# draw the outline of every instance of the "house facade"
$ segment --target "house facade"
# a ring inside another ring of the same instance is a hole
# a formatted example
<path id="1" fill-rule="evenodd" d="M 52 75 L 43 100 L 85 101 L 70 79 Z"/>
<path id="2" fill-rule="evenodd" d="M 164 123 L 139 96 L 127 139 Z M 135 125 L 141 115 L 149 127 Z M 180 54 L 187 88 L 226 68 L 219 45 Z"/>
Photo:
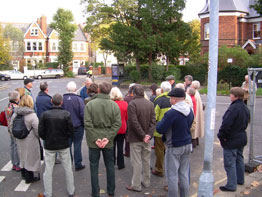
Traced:
<path id="1" fill-rule="evenodd" d="M 256 48 L 262 44 L 262 33 L 261 35 L 262 17 L 253 9 L 249 6 L 255 4 L 255 0 L 219 0 L 219 47 L 223 45 L 227 45 L 229 47 L 240 46 L 245 49 L 251 54 L 255 52 Z M 209 0 L 207 0 L 206 4 L 199 14 L 201 25 L 201 34 L 202 54 L 208 52 L 209 46 L 209 24 L 210 4 Z"/>
<path id="2" fill-rule="evenodd" d="M 24 34 L 24 52 L 22 57 L 18 60 L 12 62 L 16 69 L 20 69 L 21 61 L 26 65 L 30 64 L 34 66 L 39 64 L 43 64 L 47 62 L 57 62 L 57 58 L 59 53 L 58 45 L 59 47 L 59 37 L 58 33 L 47 25 L 47 20 L 46 16 L 41 16 L 36 22 L 20 24 L 14 23 L 10 24 L 13 26 L 20 29 Z M 73 55 L 72 66 L 73 72 L 77 72 L 78 68 L 82 65 L 84 66 L 89 59 L 89 55 L 90 51 L 87 37 L 83 30 L 82 26 L 78 24 L 78 27 L 75 33 L 72 44 L 72 49 Z M 8 23 L 1 23 L 4 28 Z"/>

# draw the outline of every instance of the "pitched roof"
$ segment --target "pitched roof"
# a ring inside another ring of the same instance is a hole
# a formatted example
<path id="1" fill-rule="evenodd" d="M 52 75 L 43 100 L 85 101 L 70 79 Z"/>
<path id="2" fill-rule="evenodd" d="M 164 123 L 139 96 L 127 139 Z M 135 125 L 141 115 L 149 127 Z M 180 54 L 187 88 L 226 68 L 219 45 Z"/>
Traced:
<path id="1" fill-rule="evenodd" d="M 242 12 L 248 14 L 248 17 L 257 17 L 259 16 L 255 10 L 251 8 L 250 9 L 250 5 L 254 4 L 254 1 L 256 0 L 219 0 L 219 12 Z M 199 13 L 199 15 L 205 14 L 209 13 L 210 9 L 209 8 L 209 3 L 210 5 L 209 1 Z"/>
<path id="2" fill-rule="evenodd" d="M 80 25 L 76 26 L 78 27 L 76 31 L 75 32 L 75 37 L 72 39 L 75 41 L 87 41 L 87 39 Z"/>

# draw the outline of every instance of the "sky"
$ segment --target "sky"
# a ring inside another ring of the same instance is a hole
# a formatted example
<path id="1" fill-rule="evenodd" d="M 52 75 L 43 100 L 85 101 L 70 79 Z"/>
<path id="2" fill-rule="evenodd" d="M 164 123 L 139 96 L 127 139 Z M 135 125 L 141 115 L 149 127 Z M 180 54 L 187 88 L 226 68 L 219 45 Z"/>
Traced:
<path id="1" fill-rule="evenodd" d="M 80 0 L 0 0 L 1 4 L 0 9 L 0 22 L 29 23 L 34 22 L 43 15 L 47 16 L 48 25 L 52 20 L 53 16 L 56 12 L 58 8 L 63 8 L 69 10 L 71 10 L 74 16 L 76 23 L 81 24 L 85 22 L 85 18 L 83 12 L 85 9 L 84 5 L 80 5 Z M 190 21 L 194 19 L 198 19 L 198 13 L 201 11 L 205 4 L 206 0 L 186 0 L 186 7 L 183 13 L 183 17 L 186 22 Z"/>

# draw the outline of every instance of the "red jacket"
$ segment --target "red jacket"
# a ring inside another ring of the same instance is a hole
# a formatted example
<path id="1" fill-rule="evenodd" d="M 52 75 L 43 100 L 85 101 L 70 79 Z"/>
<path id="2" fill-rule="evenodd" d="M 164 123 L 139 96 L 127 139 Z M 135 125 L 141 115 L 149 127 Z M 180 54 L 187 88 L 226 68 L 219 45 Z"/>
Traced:
<path id="1" fill-rule="evenodd" d="M 196 104 L 196 100 L 194 96 L 192 95 L 190 95 L 192 100 L 193 106 L 194 117 L 195 115 L 196 117 L 196 109 L 197 105 Z"/>
<path id="2" fill-rule="evenodd" d="M 117 134 L 124 134 L 126 133 L 127 125 L 127 117 L 128 119 L 127 111 L 128 105 L 126 101 L 119 101 L 117 100 L 115 101 L 119 107 L 121 114 L 121 120 L 122 124 Z"/>

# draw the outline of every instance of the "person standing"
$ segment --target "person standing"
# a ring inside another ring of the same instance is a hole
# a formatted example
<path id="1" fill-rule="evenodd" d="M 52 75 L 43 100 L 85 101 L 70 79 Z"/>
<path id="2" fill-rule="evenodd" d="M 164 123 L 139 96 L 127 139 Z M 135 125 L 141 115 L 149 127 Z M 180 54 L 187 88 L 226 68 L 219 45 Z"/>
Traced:
<path id="1" fill-rule="evenodd" d="M 153 104 L 156 97 L 157 97 L 156 94 L 156 89 L 158 89 L 158 88 L 157 84 L 153 83 L 152 85 L 151 83 L 150 89 L 152 93 L 152 95 L 150 96 L 150 100 Z"/>
<path id="2" fill-rule="evenodd" d="M 30 78 L 26 78 L 24 81 L 24 83 L 25 95 L 29 95 L 33 98 L 31 90 L 33 86 L 33 82 L 34 80 Z"/>
<path id="3" fill-rule="evenodd" d="M 244 91 L 244 97 L 243 99 L 245 104 L 247 105 L 248 102 L 250 97 L 249 86 L 249 84 L 248 75 L 245 75 L 245 81 L 243 82 L 241 87 Z M 251 93 L 253 93 L 253 81 L 251 81 Z M 255 83 L 255 93 L 257 90 L 257 86 Z"/>
<path id="4" fill-rule="evenodd" d="M 174 87 L 175 89 L 175 84 L 176 86 L 175 81 L 175 77 L 172 75 L 170 75 L 166 77 L 166 81 L 168 81 L 171 85 L 173 90 Z"/>
<path id="5" fill-rule="evenodd" d="M 60 157 L 63 167 L 65 171 L 67 189 L 69 196 L 73 196 L 75 192 L 73 172 L 72 169 L 72 165 L 69 147 L 69 139 L 74 137 L 74 131 L 73 126 L 69 112 L 61 108 L 63 97 L 59 94 L 55 94 L 52 99 L 53 106 L 50 110 L 43 112 L 42 116 L 41 116 L 38 129 L 39 135 L 45 142 L 44 144 L 45 158 L 45 162 L 44 183 L 44 191 L 45 189 L 44 196 L 47 197 L 52 197 L 52 179 L 53 169 L 55 162 L 56 154 L 58 153 Z"/>
<path id="6" fill-rule="evenodd" d="M 72 121 L 74 129 L 74 137 L 70 139 L 70 147 L 71 157 L 72 155 L 72 144 L 74 144 L 74 154 L 72 158 L 74 158 L 74 166 L 76 171 L 79 171 L 85 168 L 85 165 L 82 165 L 82 153 L 81 148 L 84 132 L 84 107 L 85 109 L 84 101 L 75 93 L 77 89 L 76 87 L 76 83 L 72 81 L 70 81 L 67 85 L 66 90 L 67 88 L 67 93 L 63 95 L 63 101 L 62 108 L 70 112 L 70 114 Z"/>
<path id="7" fill-rule="evenodd" d="M 187 92 L 187 89 L 191 86 L 193 79 L 194 78 L 190 75 L 186 75 L 184 78 L 184 82 L 185 92 Z"/>
<path id="8" fill-rule="evenodd" d="M 45 111 L 49 110 L 52 106 L 51 100 L 52 98 L 49 94 L 48 96 L 48 91 L 49 91 L 47 82 L 41 82 L 40 85 L 40 92 L 39 92 L 37 97 L 36 99 L 36 103 L 37 115 L 39 119 L 41 115 L 44 111 Z"/>
<path id="9" fill-rule="evenodd" d="M 128 116 L 127 113 L 127 109 L 128 105 L 127 102 L 123 101 L 123 97 L 121 92 L 119 88 L 115 87 L 114 86 L 111 90 L 110 94 L 110 98 L 117 104 L 120 110 L 121 116 L 121 121 L 122 123 L 120 128 L 114 140 L 114 161 L 116 161 L 116 157 L 117 159 L 117 165 L 119 170 L 125 168 L 125 164 L 124 160 L 123 149 L 124 141 L 126 133 L 127 125 L 127 120 Z M 117 146 L 117 158 L 116 156 L 116 145 Z"/>
<path id="10" fill-rule="evenodd" d="M 100 190 L 98 177 L 98 173 L 100 156 L 100 152 L 102 152 L 106 169 L 107 179 L 107 191 L 109 196 L 114 196 L 115 188 L 115 178 L 114 163 L 113 142 L 115 137 L 121 126 L 121 114 L 118 106 L 115 102 L 111 100 L 108 94 L 110 93 L 112 86 L 108 82 L 104 82 L 99 85 L 98 92 L 91 101 L 89 101 L 85 107 L 85 113 L 84 120 L 86 135 L 86 139 L 89 150 L 90 171 L 91 177 L 92 197 L 98 197 L 100 194 Z"/>
<path id="11" fill-rule="evenodd" d="M 35 182 L 40 180 L 40 177 L 36 177 L 34 176 L 34 172 L 40 172 L 40 166 L 41 168 L 40 159 L 40 151 L 38 131 L 38 124 L 39 122 L 36 114 L 34 111 L 34 103 L 32 98 L 30 95 L 26 95 L 22 97 L 20 101 L 19 106 L 14 109 L 14 113 L 11 119 L 10 127 L 11 131 L 13 127 L 13 122 L 16 116 L 19 115 L 23 115 L 24 119 L 25 125 L 28 131 L 30 131 L 27 137 L 23 139 L 16 139 L 20 161 L 19 167 L 22 168 L 21 172 L 22 178 L 26 180 L 25 181 L 27 184 Z"/>
<path id="12" fill-rule="evenodd" d="M 244 184 L 244 172 L 245 168 L 244 164 L 243 151 L 247 143 L 247 137 L 246 130 L 250 117 L 250 113 L 247 107 L 243 102 L 244 94 L 244 90 L 239 87 L 235 87 L 230 89 L 230 97 L 231 103 L 224 115 L 222 121 L 217 137 L 219 138 L 222 148 L 223 148 L 224 166 L 227 176 L 227 182 L 225 186 L 220 186 L 220 190 L 225 191 L 235 191 L 237 187 L 237 184 L 242 185 Z"/>
<path id="13" fill-rule="evenodd" d="M 9 96 L 9 103 L 6 109 L 5 110 L 5 114 L 7 119 L 8 131 L 10 135 L 10 145 L 11 149 L 10 153 L 11 157 L 11 161 L 13 165 L 12 170 L 17 171 L 17 172 L 22 170 L 21 169 L 19 166 L 19 158 L 17 150 L 16 138 L 14 138 L 13 134 L 12 136 L 12 132 L 10 126 L 11 118 L 14 112 L 14 109 L 19 106 L 18 105 L 20 99 L 20 95 L 19 92 L 15 91 L 13 91 L 8 94 Z"/>
<path id="14" fill-rule="evenodd" d="M 196 120 L 195 130 L 192 134 L 192 141 L 193 147 L 196 147 L 198 144 L 199 146 L 199 138 L 205 137 L 204 136 L 204 112 L 203 107 L 202 100 L 199 93 L 198 89 L 200 88 L 200 82 L 195 80 L 194 80 L 191 85 L 191 87 L 195 89 L 195 95 L 196 105 L 196 109 L 195 122 Z"/>
<path id="15" fill-rule="evenodd" d="M 191 137 L 190 129 L 193 122 L 194 117 L 192 109 L 189 106 L 184 100 L 185 98 L 185 93 L 183 89 L 179 88 L 175 88 L 167 95 L 170 96 L 170 102 L 172 106 L 170 110 L 166 112 L 163 118 L 157 125 L 156 129 L 159 133 L 163 134 L 163 140 L 166 146 L 165 161 L 165 168 L 168 185 L 168 197 L 177 197 L 175 196 L 188 197 L 189 195 L 189 183 L 190 155 L 192 150 Z"/>
<path id="16" fill-rule="evenodd" d="M 88 94 L 87 89 L 88 91 L 89 86 L 93 83 L 92 82 L 91 78 L 86 78 L 85 82 L 85 86 L 81 89 L 80 93 L 80 97 L 84 100 L 83 101 L 85 101 L 85 99 L 89 97 Z"/>
<path id="17" fill-rule="evenodd" d="M 130 144 L 130 150 L 131 162 L 133 169 L 133 173 L 132 177 L 131 186 L 125 187 L 129 190 L 139 192 L 141 191 L 141 183 L 145 187 L 150 187 L 150 163 L 151 149 L 150 140 L 152 137 L 155 129 L 156 123 L 155 115 L 154 106 L 152 102 L 144 98 L 144 90 L 142 86 L 138 84 L 133 87 L 133 92 L 134 96 L 133 100 L 129 103 L 128 108 L 128 140 Z"/>
<path id="18" fill-rule="evenodd" d="M 161 83 L 161 90 L 162 94 L 159 95 L 155 100 L 155 106 L 156 122 L 162 121 L 161 120 L 166 112 L 170 109 L 171 106 L 170 101 L 168 94 L 171 90 L 171 85 L 169 82 L 165 81 Z M 165 150 L 165 146 L 162 140 L 162 134 L 158 133 L 155 129 L 154 133 L 155 147 L 156 162 L 155 163 L 155 170 L 152 170 L 152 174 L 156 175 L 157 176 L 163 177 L 164 173 L 163 174 L 163 169 Z"/>

